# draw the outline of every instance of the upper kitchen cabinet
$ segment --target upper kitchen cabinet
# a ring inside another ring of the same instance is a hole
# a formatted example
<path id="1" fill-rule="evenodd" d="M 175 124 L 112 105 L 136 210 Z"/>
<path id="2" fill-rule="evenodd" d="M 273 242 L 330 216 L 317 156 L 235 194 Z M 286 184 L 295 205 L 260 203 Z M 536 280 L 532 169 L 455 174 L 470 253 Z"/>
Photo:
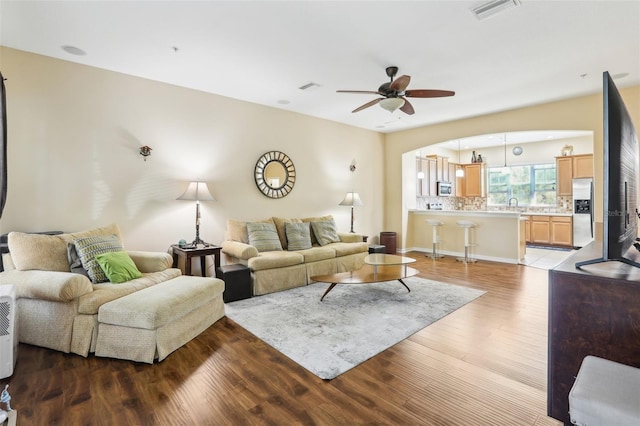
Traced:
<path id="1" fill-rule="evenodd" d="M 561 196 L 564 195 L 568 196 L 572 195 L 572 179 L 577 178 L 588 178 L 593 177 L 593 154 L 584 154 L 582 155 L 577 155 L 556 157 L 557 195 Z"/>
<path id="2" fill-rule="evenodd" d="M 447 157 L 440 156 L 434 155 L 427 155 L 427 159 L 435 161 L 436 167 L 436 181 L 444 181 L 448 182 L 451 179 L 449 175 L 449 162 Z"/>
<path id="3" fill-rule="evenodd" d="M 464 172 L 464 177 L 462 178 L 463 192 L 463 196 L 470 197 L 485 197 L 485 170 L 484 163 L 474 163 L 472 164 L 466 164 L 462 165 Z"/>
<path id="4" fill-rule="evenodd" d="M 593 154 L 587 154 L 583 155 L 578 155 L 572 156 L 573 178 L 592 178 L 594 173 L 593 172 L 594 168 L 593 163 Z"/>
<path id="5" fill-rule="evenodd" d="M 418 175 L 416 189 L 417 187 L 417 196 L 421 197 L 428 196 L 435 196 L 437 192 L 437 163 L 435 159 L 420 157 L 416 157 L 416 168 Z"/>

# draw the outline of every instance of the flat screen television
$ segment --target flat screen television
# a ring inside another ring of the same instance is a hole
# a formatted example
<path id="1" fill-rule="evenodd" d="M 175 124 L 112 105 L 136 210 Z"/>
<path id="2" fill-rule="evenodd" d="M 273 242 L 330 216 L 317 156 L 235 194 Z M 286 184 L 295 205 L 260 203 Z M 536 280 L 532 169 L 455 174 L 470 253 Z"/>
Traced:
<path id="1" fill-rule="evenodd" d="M 638 189 L 640 177 L 639 152 L 640 148 L 635 127 L 618 90 L 608 72 L 603 73 L 604 123 L 604 184 L 603 253 L 601 258 L 594 259 L 576 263 L 576 268 L 591 264 L 610 261 L 618 261 L 640 268 L 640 264 L 635 259 L 639 259 L 640 244 L 638 240 Z"/>

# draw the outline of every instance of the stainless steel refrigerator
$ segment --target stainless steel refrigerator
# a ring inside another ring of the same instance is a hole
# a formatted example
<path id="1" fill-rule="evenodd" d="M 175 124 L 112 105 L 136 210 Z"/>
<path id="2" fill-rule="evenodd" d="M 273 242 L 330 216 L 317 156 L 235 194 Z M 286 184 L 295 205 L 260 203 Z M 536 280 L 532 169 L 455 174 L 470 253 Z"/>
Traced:
<path id="1" fill-rule="evenodd" d="M 593 180 L 590 178 L 582 178 L 578 179 L 573 179 L 573 247 L 582 247 L 592 241 L 594 236 L 593 227 L 594 218 L 593 209 Z"/>

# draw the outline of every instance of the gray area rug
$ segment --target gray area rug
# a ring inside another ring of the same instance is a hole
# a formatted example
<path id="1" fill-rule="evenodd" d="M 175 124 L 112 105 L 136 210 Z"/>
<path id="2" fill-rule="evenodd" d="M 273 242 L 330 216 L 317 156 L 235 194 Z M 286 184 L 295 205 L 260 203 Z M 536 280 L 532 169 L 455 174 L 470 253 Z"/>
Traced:
<path id="1" fill-rule="evenodd" d="M 337 285 L 320 303 L 320 298 L 330 284 L 316 283 L 302 287 L 225 304 L 226 316 L 322 379 L 332 379 L 420 330 L 482 295 L 483 291 L 415 277 L 403 279 L 411 290 L 410 294 L 398 281 L 361 285 Z"/>

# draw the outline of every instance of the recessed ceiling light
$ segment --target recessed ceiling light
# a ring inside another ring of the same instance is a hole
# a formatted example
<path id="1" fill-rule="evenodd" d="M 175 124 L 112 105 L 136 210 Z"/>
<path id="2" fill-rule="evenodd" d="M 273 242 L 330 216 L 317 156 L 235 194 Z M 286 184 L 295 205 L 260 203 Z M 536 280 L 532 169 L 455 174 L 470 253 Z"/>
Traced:
<path id="1" fill-rule="evenodd" d="M 290 101 L 285 99 L 282 99 L 277 101 L 278 104 L 285 105 L 290 104 Z"/>
<path id="2" fill-rule="evenodd" d="M 73 55 L 82 56 L 86 55 L 85 51 L 77 47 L 73 46 L 65 45 L 66 46 L 62 46 L 62 49 L 68 53 Z"/>

